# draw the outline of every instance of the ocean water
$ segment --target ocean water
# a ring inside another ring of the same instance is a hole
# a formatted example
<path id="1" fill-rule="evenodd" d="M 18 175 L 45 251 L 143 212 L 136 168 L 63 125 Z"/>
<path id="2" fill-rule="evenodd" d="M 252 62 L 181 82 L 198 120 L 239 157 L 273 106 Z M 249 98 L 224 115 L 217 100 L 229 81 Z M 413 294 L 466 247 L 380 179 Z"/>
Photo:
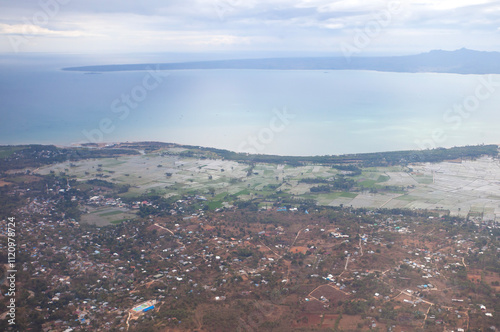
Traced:
<path id="1" fill-rule="evenodd" d="M 417 73 L 388 73 L 368 71 L 285 71 L 263 70 L 191 70 L 155 72 L 153 66 L 151 72 L 110 72 L 99 74 L 62 71 L 62 67 L 96 63 L 86 58 L 39 57 L 23 58 L 1 57 L 0 62 L 0 144 L 45 143 L 68 145 L 74 143 L 152 140 L 213 147 L 264 154 L 301 155 L 318 155 L 384 151 L 500 142 L 500 76 Z M 115 63 L 116 59 L 100 59 L 104 63 Z"/>

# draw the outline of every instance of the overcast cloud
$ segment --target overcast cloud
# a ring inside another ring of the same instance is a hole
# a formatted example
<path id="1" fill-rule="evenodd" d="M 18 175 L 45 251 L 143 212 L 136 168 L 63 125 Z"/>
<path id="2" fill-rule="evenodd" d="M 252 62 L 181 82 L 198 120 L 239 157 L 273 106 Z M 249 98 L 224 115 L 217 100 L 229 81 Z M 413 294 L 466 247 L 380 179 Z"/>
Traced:
<path id="1" fill-rule="evenodd" d="M 500 51 L 500 1 L 482 0 L 474 1 L 452 0 L 389 1 L 369 0 L 328 1 L 322 0 L 152 0 L 141 1 L 133 0 L 58 0 L 22 1 L 0 0 L 0 52 L 60 52 L 83 53 L 150 52 L 186 52 L 245 51 L 316 52 L 338 54 L 342 53 L 342 45 L 356 48 L 356 54 L 407 54 L 439 49 L 451 50 L 465 47 L 478 50 Z M 371 34 L 367 41 L 362 34 L 367 32 Z"/>

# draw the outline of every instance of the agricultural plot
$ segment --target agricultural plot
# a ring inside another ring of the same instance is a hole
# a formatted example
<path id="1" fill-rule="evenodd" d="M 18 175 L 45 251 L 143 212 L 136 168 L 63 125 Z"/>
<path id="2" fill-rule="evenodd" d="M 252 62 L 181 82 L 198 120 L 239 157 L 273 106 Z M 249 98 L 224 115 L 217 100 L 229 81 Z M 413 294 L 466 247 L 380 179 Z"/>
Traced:
<path id="1" fill-rule="evenodd" d="M 88 213 L 82 215 L 82 222 L 99 226 L 106 226 L 112 224 L 116 224 L 128 220 L 134 219 L 136 216 L 136 214 L 127 209 L 121 208 L 102 208 L 93 210 L 89 210 Z"/>
<path id="2" fill-rule="evenodd" d="M 486 157 L 473 161 L 414 164 L 407 167 L 367 168 L 358 176 L 348 178 L 354 180 L 357 188 L 364 188 L 363 192 L 342 192 L 338 191 L 313 193 L 309 190 L 318 184 L 305 183 L 300 180 L 313 178 L 326 180 L 334 178 L 343 172 L 328 166 L 310 165 L 297 167 L 269 164 L 257 164 L 253 166 L 225 160 L 201 159 L 182 157 L 173 155 L 150 154 L 95 160 L 87 160 L 71 163 L 67 162 L 43 167 L 36 171 L 41 174 L 64 173 L 81 181 L 99 178 L 118 184 L 128 184 L 132 187 L 126 195 L 134 196 L 148 192 L 166 196 L 199 194 L 207 196 L 212 207 L 221 207 L 227 195 L 235 195 L 241 200 L 262 198 L 279 193 L 283 197 L 309 198 L 316 200 L 318 205 L 333 206 L 347 206 L 373 208 L 396 208 L 449 210 L 451 214 L 465 217 L 472 213 L 491 222 L 500 214 L 500 164 L 498 160 Z"/>
<path id="3" fill-rule="evenodd" d="M 400 171 L 398 172 L 386 172 L 385 175 L 389 178 L 385 183 L 384 181 L 384 185 L 403 186 L 412 186 L 412 185 L 416 186 L 420 183 L 423 183 L 418 179 L 424 177 L 422 176 L 416 176 L 412 174 L 405 172 Z"/>
<path id="4" fill-rule="evenodd" d="M 419 202 L 423 202 L 425 206 L 432 208 L 440 208 L 449 210 L 453 214 L 465 216 L 470 212 L 478 211 L 482 214 L 484 211 L 491 220 L 493 213 L 497 216 L 500 190 L 500 170 L 499 161 L 494 159 L 485 157 L 474 161 L 464 161 L 461 163 L 443 162 L 445 163 L 416 165 L 412 166 L 414 170 L 428 177 L 432 176 L 433 180 L 432 184 L 422 185 L 416 188 L 412 195 L 420 197 Z"/>
<path id="5" fill-rule="evenodd" d="M 421 209 L 434 209 L 449 210 L 452 215 L 466 217 L 471 213 L 487 221 L 494 221 L 500 214 L 499 204 L 500 200 L 500 161 L 485 157 L 474 161 L 465 161 L 461 163 L 446 162 L 435 164 L 426 164 L 410 165 L 414 172 L 384 172 L 391 179 L 384 181 L 382 185 L 411 186 L 407 193 L 403 195 L 376 194 L 372 195 L 359 195 L 350 202 L 345 199 L 336 199 L 328 205 L 344 204 L 356 207 L 375 207 Z M 385 202 L 383 196 L 389 196 Z"/>
<path id="6" fill-rule="evenodd" d="M 370 207 L 376 206 L 379 207 L 383 207 L 394 198 L 400 196 L 397 194 L 360 194 L 349 203 L 355 208 Z"/>

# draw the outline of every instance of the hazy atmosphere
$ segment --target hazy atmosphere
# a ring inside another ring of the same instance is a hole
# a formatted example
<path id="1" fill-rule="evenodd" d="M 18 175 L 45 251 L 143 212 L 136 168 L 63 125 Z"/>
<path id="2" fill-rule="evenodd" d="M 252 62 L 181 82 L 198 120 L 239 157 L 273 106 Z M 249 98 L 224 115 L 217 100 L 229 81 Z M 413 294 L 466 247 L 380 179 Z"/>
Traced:
<path id="1" fill-rule="evenodd" d="M 0 139 L 5 143 L 50 143 L 67 145 L 78 143 L 153 140 L 218 147 L 241 152 L 300 155 L 415 149 L 499 142 L 500 138 L 495 126 L 499 99 L 499 67 L 500 6 L 498 1 L 439 1 L 251 1 L 225 0 L 203 1 L 109 1 L 45 0 L 33 3 L 1 1 L 0 26 L 0 97 L 3 101 Z M 61 69 L 70 67 L 143 63 L 138 69 L 90 67 L 64 73 Z M 254 63 L 223 62 L 212 64 L 210 60 L 257 59 Z M 292 58 L 292 62 L 263 62 L 258 58 Z M 286 109 L 289 115 L 283 120 L 276 115 Z M 168 63 L 188 63 L 175 69 Z M 206 61 L 196 65 L 189 65 L 193 61 Z M 397 59 L 389 56 L 411 56 Z"/>
<path id="2" fill-rule="evenodd" d="M 161 52 L 213 52 L 217 51 L 248 52 L 289 52 L 312 53 L 341 54 L 341 44 L 363 43 L 363 54 L 411 54 L 437 49 L 455 50 L 463 47 L 485 51 L 498 51 L 500 31 L 500 6 L 498 1 L 480 0 L 476 1 L 452 0 L 434 1 L 430 0 L 412 1 L 347 0 L 343 1 L 317 0 L 275 0 L 271 1 L 251 0 L 199 0 L 145 1 L 139 2 L 131 0 L 87 1 L 73 0 L 11 1 L 1 0 L 0 5 L 0 37 L 0 52 L 124 53 Z M 365 42 L 362 35 L 367 30 L 371 41 Z"/>
<path id="3" fill-rule="evenodd" d="M 352 332 L 375 331 L 400 332 L 494 332 L 500 330 L 500 0 L 100 0 L 0 0 L 0 331 L 95 332 Z"/>

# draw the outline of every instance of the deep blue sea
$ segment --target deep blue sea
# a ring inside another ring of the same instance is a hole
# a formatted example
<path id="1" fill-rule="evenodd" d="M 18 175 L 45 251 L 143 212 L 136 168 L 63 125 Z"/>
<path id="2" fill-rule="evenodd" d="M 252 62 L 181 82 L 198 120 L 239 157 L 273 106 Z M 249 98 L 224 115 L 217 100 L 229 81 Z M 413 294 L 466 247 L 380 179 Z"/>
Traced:
<path id="1" fill-rule="evenodd" d="M 500 143 L 500 76 L 417 73 L 388 73 L 369 71 L 286 71 L 264 70 L 193 70 L 154 72 L 110 72 L 99 74 L 62 71 L 62 67 L 96 64 L 153 62 L 159 58 L 109 58 L 37 55 L 23 56 L 5 55 L 0 57 L 0 144 L 43 143 L 66 145 L 91 141 L 104 142 L 153 140 L 269 154 L 296 155 L 321 155 L 425 148 L 436 146 L 446 147 L 485 143 Z M 176 56 L 162 58 L 163 62 L 184 60 Z"/>

